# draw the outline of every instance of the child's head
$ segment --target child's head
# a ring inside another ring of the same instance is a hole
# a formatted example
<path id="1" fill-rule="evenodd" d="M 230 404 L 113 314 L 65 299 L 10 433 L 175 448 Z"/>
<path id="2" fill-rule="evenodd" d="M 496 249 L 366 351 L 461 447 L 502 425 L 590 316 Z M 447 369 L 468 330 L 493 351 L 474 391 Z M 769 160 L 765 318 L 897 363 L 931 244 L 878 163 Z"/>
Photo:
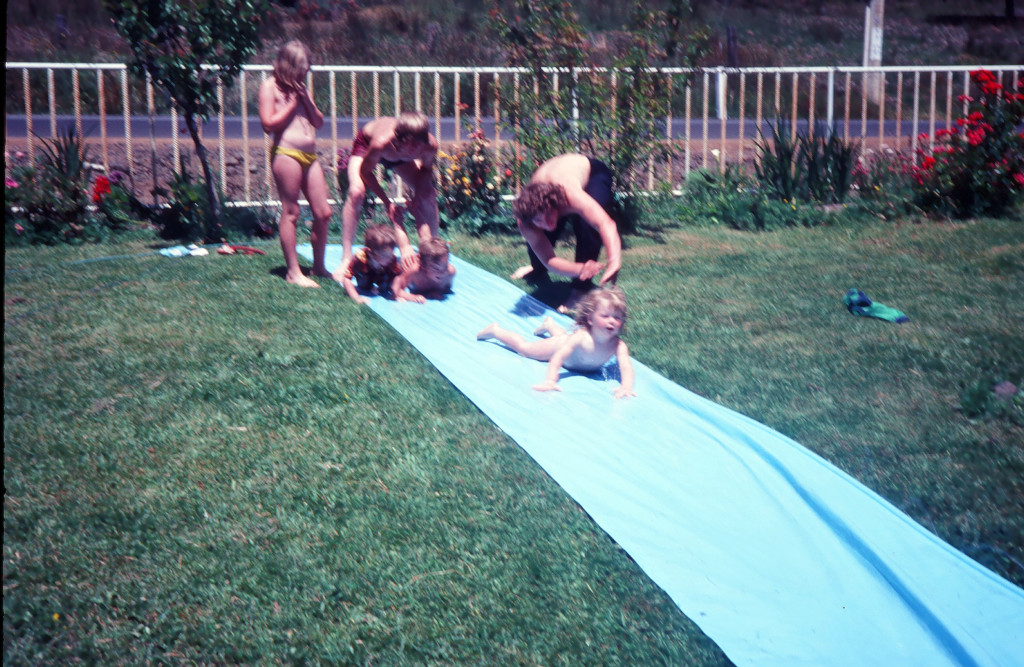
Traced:
<path id="1" fill-rule="evenodd" d="M 451 290 L 452 279 L 454 269 L 449 264 L 449 251 L 447 242 L 435 237 L 420 243 L 419 248 L 419 268 L 414 279 L 415 291 L 429 298 L 440 298 Z"/>
<path id="2" fill-rule="evenodd" d="M 578 326 L 589 329 L 591 325 L 594 314 L 603 307 L 620 318 L 622 329 L 620 335 L 624 330 L 627 317 L 627 309 L 625 295 L 622 289 L 617 286 L 611 286 L 592 290 L 582 297 L 576 308 L 575 321 Z"/>
<path id="3" fill-rule="evenodd" d="M 279 50 L 274 65 L 273 75 L 277 83 L 284 88 L 292 88 L 303 82 L 309 69 L 310 54 L 307 48 L 301 41 L 291 40 L 283 45 Z"/>
<path id="4" fill-rule="evenodd" d="M 388 225 L 380 224 L 374 224 L 367 228 L 364 235 L 364 244 L 368 250 L 371 258 L 378 266 L 384 266 L 395 260 L 394 251 L 397 245 L 397 238 L 394 228 Z"/>
<path id="5" fill-rule="evenodd" d="M 522 224 L 531 224 L 548 231 L 553 231 L 557 222 L 558 212 L 566 206 L 567 200 L 563 186 L 545 183 L 531 183 L 524 187 L 519 196 L 513 203 L 513 212 L 516 219 Z"/>
<path id="6" fill-rule="evenodd" d="M 429 143 L 429 125 L 427 117 L 423 113 L 407 111 L 400 114 L 397 118 L 397 124 L 394 131 L 396 144 L 425 144 Z"/>
<path id="7" fill-rule="evenodd" d="M 449 251 L 448 243 L 439 238 L 434 237 L 421 243 L 419 247 L 419 254 L 421 270 L 430 273 L 436 273 L 439 275 L 447 275 L 448 271 Z"/>

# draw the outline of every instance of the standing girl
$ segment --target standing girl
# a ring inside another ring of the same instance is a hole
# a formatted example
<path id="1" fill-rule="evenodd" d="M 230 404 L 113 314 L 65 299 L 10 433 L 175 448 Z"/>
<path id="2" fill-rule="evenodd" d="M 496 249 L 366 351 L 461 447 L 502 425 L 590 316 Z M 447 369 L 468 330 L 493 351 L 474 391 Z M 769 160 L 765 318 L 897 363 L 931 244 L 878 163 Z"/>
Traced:
<path id="1" fill-rule="evenodd" d="M 272 76 L 260 86 L 258 102 L 259 114 L 264 131 L 272 136 L 271 165 L 282 206 L 279 228 L 280 241 L 286 264 L 286 281 L 305 287 L 320 287 L 317 283 L 304 274 L 299 266 L 296 248 L 297 224 L 300 208 L 298 203 L 300 192 L 304 194 L 313 214 L 313 224 L 310 238 L 313 251 L 313 275 L 330 277 L 324 263 L 328 227 L 331 210 L 327 200 L 328 191 L 325 176 L 316 156 L 315 133 L 324 124 L 324 116 L 312 99 L 304 83 L 309 69 L 309 51 L 301 41 L 293 40 L 282 46 L 277 55 Z"/>

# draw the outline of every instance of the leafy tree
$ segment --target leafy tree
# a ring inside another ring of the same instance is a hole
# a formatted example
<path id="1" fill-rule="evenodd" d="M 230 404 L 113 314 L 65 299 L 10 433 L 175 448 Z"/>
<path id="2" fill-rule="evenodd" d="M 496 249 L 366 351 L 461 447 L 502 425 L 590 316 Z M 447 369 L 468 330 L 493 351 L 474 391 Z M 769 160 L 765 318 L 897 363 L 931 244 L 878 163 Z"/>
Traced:
<path id="1" fill-rule="evenodd" d="M 221 207 L 207 153 L 199 134 L 200 123 L 218 111 L 217 81 L 229 87 L 234 83 L 244 63 L 254 55 L 260 44 L 259 27 L 266 10 L 266 0 L 105 0 L 105 5 L 113 17 L 118 31 L 130 44 L 132 51 L 130 66 L 138 74 L 148 74 L 155 85 L 167 93 L 182 114 L 202 166 L 209 205 L 209 219 L 205 234 L 208 241 L 220 240 Z"/>
<path id="2" fill-rule="evenodd" d="M 707 31 L 694 27 L 687 0 L 670 0 L 666 10 L 651 10 L 643 0 L 635 0 L 625 30 L 618 33 L 618 45 L 607 64 L 615 69 L 615 77 L 592 66 L 600 60 L 571 6 L 562 0 L 495 0 L 491 13 L 491 25 L 504 46 L 508 65 L 527 69 L 520 86 L 501 95 L 509 107 L 509 119 L 521 153 L 515 162 L 524 178 L 543 160 L 560 153 L 580 151 L 601 159 L 611 167 L 616 179 L 615 187 L 627 208 L 639 204 L 639 198 L 629 197 L 644 166 L 667 156 L 668 148 L 662 142 L 665 118 L 673 97 L 663 67 L 692 67 L 707 46 Z M 628 213 L 621 222 L 631 223 L 634 213 Z"/>

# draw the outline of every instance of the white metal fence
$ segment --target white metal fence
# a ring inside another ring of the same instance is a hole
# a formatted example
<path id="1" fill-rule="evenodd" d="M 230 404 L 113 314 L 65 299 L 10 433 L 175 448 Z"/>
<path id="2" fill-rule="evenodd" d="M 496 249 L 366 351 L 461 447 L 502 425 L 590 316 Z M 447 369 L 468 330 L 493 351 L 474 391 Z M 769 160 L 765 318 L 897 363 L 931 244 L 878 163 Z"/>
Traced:
<path id="1" fill-rule="evenodd" d="M 756 158 L 755 142 L 771 121 L 782 120 L 812 130 L 821 123 L 846 139 L 870 147 L 906 151 L 929 150 L 937 129 L 951 125 L 964 110 L 958 96 L 970 92 L 970 72 L 977 67 L 947 66 L 939 67 L 819 67 L 664 69 L 671 110 L 664 120 L 665 139 L 678 157 L 659 167 L 656 179 L 674 184 L 698 167 L 724 169 L 726 164 L 748 162 Z M 149 81 L 137 81 L 123 64 L 7 62 L 6 67 L 5 152 L 24 151 L 29 164 L 37 159 L 41 137 L 56 137 L 70 127 L 99 148 L 102 168 L 127 171 L 137 189 L 150 190 L 135 174 L 147 171 L 154 188 L 191 160 L 191 140 L 182 141 L 178 115 Z M 501 91 L 525 84 L 529 71 L 496 67 L 413 67 L 313 66 L 309 86 L 327 119 L 318 147 L 328 169 L 333 170 L 338 149 L 347 147 L 361 124 L 375 117 L 414 108 L 428 115 L 442 144 L 464 142 L 468 129 L 482 131 L 496 149 L 511 138 L 504 121 Z M 246 201 L 272 193 L 268 151 L 270 142 L 259 127 L 256 105 L 258 85 L 270 75 L 270 66 L 246 65 L 234 86 L 218 90 L 222 111 L 202 128 L 215 164 L 224 193 Z M 1024 65 L 987 66 L 1007 89 L 1019 89 Z M 881 84 L 884 95 L 865 95 L 866 89 Z M 646 176 L 650 188 L 656 178 L 653 166 Z M 929 137 L 927 146 L 918 143 L 923 132 Z M 559 86 L 558 72 L 553 70 L 552 85 Z M 600 70 L 614 81 L 615 70 Z"/>

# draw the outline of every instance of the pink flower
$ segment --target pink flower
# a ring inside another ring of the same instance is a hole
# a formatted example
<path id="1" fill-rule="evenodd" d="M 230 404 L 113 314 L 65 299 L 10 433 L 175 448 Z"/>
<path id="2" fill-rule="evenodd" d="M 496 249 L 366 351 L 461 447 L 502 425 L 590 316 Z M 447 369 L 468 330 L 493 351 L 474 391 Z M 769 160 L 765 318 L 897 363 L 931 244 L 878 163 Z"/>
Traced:
<path id="1" fill-rule="evenodd" d="M 15 188 L 19 187 L 18 182 L 13 179 L 9 177 L 5 177 L 5 188 Z"/>
<path id="2" fill-rule="evenodd" d="M 1022 188 L 1024 188 L 1024 173 L 1016 173 L 1012 175 L 1015 182 Z"/>

